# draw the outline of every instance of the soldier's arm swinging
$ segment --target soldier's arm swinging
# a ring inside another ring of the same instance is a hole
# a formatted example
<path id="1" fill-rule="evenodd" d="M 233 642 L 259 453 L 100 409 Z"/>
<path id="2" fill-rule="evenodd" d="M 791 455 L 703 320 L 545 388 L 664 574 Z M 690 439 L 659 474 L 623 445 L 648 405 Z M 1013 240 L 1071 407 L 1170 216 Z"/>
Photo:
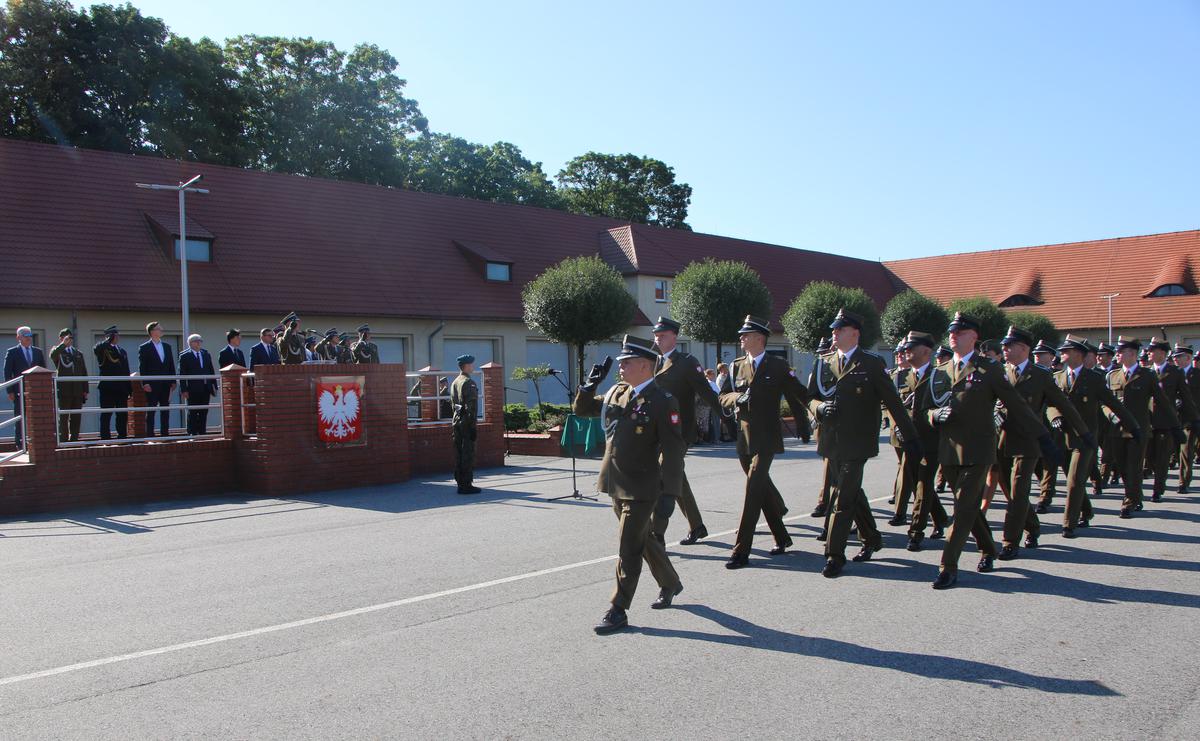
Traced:
<path id="1" fill-rule="evenodd" d="M 679 497 L 681 493 L 684 467 L 684 457 L 686 450 L 681 426 L 678 401 L 672 397 L 663 396 L 663 400 L 667 403 L 656 405 L 659 409 L 656 422 L 659 443 L 661 451 L 661 477 L 663 488 L 663 496 Z"/>

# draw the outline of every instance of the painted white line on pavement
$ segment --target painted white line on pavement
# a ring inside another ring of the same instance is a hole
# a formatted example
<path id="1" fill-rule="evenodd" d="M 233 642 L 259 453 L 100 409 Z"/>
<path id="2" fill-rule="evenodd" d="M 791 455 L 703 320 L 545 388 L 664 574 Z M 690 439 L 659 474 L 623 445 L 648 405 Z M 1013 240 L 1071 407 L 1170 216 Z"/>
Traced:
<path id="1" fill-rule="evenodd" d="M 0 687 L 42 678 L 196 648 L 323 623 L 484 589 L 562 572 L 615 560 L 617 554 L 496 579 L 441 591 L 263 627 L 134 652 L 86 661 L 0 679 Z M 711 534 L 707 537 L 719 537 L 736 533 L 737 528 Z M 784 522 L 805 518 L 806 514 L 784 518 Z M 889 497 L 880 497 L 869 501 L 873 503 Z"/>

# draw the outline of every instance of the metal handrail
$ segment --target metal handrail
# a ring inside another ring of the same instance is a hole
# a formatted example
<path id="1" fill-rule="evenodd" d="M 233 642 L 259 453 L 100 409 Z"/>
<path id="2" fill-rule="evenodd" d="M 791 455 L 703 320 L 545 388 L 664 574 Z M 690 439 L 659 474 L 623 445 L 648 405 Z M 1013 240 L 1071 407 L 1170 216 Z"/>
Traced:
<path id="1" fill-rule="evenodd" d="M 27 453 L 27 430 L 22 430 L 19 442 L 15 450 L 9 453 L 0 454 L 0 465 Z M 16 394 L 20 400 L 20 407 L 23 411 L 25 399 L 23 384 L 24 378 L 19 376 L 0 384 L 0 392 L 16 385 L 17 389 Z M 26 416 L 22 413 L 14 415 L 7 420 L 0 422 L 0 430 L 21 424 Z"/>
<path id="2" fill-rule="evenodd" d="M 132 373 L 128 376 L 105 376 L 101 375 L 60 377 L 55 370 L 56 380 L 53 386 L 55 415 L 76 415 L 113 413 L 117 414 L 157 412 L 168 413 L 180 410 L 219 410 L 223 407 L 219 401 L 201 405 L 183 403 L 154 406 L 82 407 L 75 409 L 62 409 L 59 399 L 59 385 L 74 382 L 86 383 L 90 386 L 104 382 L 121 382 L 127 380 L 131 383 L 172 381 L 174 385 L 182 385 L 181 381 L 219 381 L 222 377 L 218 374 L 137 375 Z M 218 415 L 218 431 L 213 432 L 173 434 L 148 438 L 102 438 L 73 441 L 58 440 L 59 447 L 84 447 L 94 445 L 105 445 L 221 437 L 223 433 L 223 415 Z"/>
<path id="3" fill-rule="evenodd" d="M 127 376 L 98 375 L 80 376 L 68 376 L 57 380 L 62 383 L 79 382 L 83 381 L 92 382 L 110 382 L 127 380 L 131 382 L 142 381 L 173 381 L 186 380 L 190 381 L 203 380 L 220 380 L 221 376 L 217 374 L 187 374 L 165 375 L 148 375 L 144 376 L 131 373 Z"/>
<path id="4" fill-rule="evenodd" d="M 486 411 L 485 396 L 487 392 L 482 371 L 476 370 L 470 375 L 478 377 L 478 385 L 480 389 L 479 410 L 476 418 L 477 422 L 486 422 Z M 433 420 L 409 420 L 409 426 L 426 426 L 450 424 L 451 420 L 441 417 L 440 402 L 437 406 L 437 418 Z M 408 402 L 432 401 L 450 401 L 452 397 L 448 394 L 422 395 L 408 395 L 406 398 Z M 414 371 L 406 373 L 406 379 L 419 378 L 423 376 L 446 377 L 451 378 L 457 374 L 444 371 Z"/>
<path id="5" fill-rule="evenodd" d="M 23 380 L 24 379 L 19 376 L 7 381 L 0 383 L 0 391 L 1 391 L 12 385 L 21 385 Z"/>

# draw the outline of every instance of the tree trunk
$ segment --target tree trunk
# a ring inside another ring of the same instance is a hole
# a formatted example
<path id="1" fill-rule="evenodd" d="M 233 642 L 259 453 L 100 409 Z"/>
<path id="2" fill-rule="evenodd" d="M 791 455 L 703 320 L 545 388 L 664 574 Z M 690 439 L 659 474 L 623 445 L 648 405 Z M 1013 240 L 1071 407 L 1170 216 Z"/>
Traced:
<path id="1" fill-rule="evenodd" d="M 586 344 L 580 344 L 577 348 L 577 373 L 575 386 L 584 385 L 586 378 L 584 371 L 585 355 L 585 350 Z"/>

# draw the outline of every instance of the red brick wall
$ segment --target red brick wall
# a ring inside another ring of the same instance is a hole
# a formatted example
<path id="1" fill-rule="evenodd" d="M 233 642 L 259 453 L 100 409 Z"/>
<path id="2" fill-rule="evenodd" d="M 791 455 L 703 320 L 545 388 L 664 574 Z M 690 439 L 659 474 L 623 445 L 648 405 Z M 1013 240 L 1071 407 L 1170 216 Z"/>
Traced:
<path id="1" fill-rule="evenodd" d="M 476 468 L 480 469 L 504 465 L 503 385 L 504 381 L 503 367 L 493 362 L 480 367 L 483 377 L 483 393 L 484 421 L 479 424 L 476 445 Z M 409 446 L 411 453 L 411 470 L 413 475 L 445 472 L 452 472 L 454 467 L 454 454 L 450 425 L 447 421 L 439 424 L 413 426 L 409 428 Z M 434 376 L 422 376 L 422 396 L 435 394 Z M 436 409 L 431 407 L 435 402 L 422 402 L 422 419 L 436 418 Z"/>

